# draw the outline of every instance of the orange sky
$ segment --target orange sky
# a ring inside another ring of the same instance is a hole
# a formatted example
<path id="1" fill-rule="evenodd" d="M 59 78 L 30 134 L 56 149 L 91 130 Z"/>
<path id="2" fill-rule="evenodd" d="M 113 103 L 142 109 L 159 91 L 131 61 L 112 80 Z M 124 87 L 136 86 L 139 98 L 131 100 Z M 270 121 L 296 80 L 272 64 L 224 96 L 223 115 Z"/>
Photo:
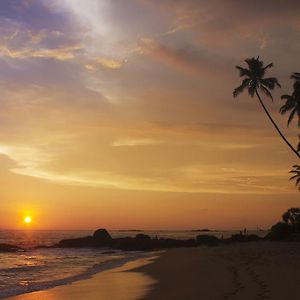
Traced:
<path id="1" fill-rule="evenodd" d="M 275 119 L 293 143 L 297 142 L 297 129 L 295 123 L 286 129 L 286 119 L 279 115 L 280 95 L 291 91 L 290 73 L 300 70 L 299 53 L 300 28 L 299 17 L 300 5 L 295 1 L 221 1 L 171 0 L 85 1 L 74 0 L 52 1 L 23 0 L 9 1 L 0 2 L 0 79 L 1 93 L 0 106 L 0 185 L 1 213 L 0 228 L 23 228 L 22 219 L 27 212 L 33 216 L 32 228 L 43 229 L 146 228 L 197 228 L 206 227 L 222 229 L 268 227 L 280 218 L 281 214 L 291 206 L 299 206 L 299 193 L 288 180 L 290 167 L 296 163 L 295 158 L 277 136 L 256 101 L 245 95 L 233 100 L 232 91 L 241 82 L 233 66 L 243 63 L 243 59 L 258 55 L 267 62 L 273 61 L 275 65 L 269 75 L 278 77 L 283 89 L 274 92 L 275 104 L 266 99 L 266 103 Z"/>

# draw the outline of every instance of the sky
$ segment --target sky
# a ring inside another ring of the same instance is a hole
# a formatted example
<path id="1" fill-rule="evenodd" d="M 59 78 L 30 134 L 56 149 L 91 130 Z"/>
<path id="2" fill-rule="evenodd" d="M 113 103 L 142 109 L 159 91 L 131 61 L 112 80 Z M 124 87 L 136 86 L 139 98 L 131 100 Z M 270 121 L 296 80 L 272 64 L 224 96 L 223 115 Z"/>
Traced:
<path id="1" fill-rule="evenodd" d="M 280 95 L 292 92 L 291 72 L 300 71 L 300 2 L 291 0 L 240 1 L 230 0 L 113 0 L 1 0 L 0 5 L 0 201 L 0 228 L 25 228 L 21 218 L 27 214 L 32 215 L 31 229 L 94 229 L 101 227 L 112 229 L 190 229 L 207 227 L 216 229 L 267 228 L 276 222 L 284 211 L 293 206 L 299 206 L 299 192 L 289 180 L 289 171 L 297 159 L 279 138 L 261 109 L 257 100 L 245 94 L 236 99 L 232 98 L 232 90 L 241 83 L 234 65 L 243 65 L 246 57 L 260 56 L 266 63 L 275 62 L 269 74 L 278 78 L 283 88 L 274 91 L 274 102 L 264 99 L 273 116 L 292 143 L 297 144 L 297 130 L 296 121 L 287 128 L 286 121 L 278 112 L 282 103 Z"/>

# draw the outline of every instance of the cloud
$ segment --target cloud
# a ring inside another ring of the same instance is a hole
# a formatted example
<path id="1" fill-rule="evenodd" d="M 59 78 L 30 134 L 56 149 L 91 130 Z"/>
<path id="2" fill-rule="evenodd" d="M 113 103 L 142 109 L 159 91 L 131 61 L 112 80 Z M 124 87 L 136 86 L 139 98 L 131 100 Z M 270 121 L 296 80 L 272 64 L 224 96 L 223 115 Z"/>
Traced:
<path id="1" fill-rule="evenodd" d="M 0 46 L 0 54 L 5 57 L 20 59 L 33 58 L 53 58 L 59 60 L 67 60 L 74 59 L 79 51 L 83 49 L 83 45 L 77 44 L 79 45 L 74 45 L 66 46 L 58 48 L 50 49 L 33 49 L 27 48 L 14 50 L 10 49 L 6 46 Z"/>
<path id="2" fill-rule="evenodd" d="M 120 139 L 113 142 L 112 146 L 115 147 L 126 147 L 143 146 L 156 145 L 161 143 L 162 142 L 157 140 L 151 139 L 147 139 L 143 138 L 145 139 Z"/>
<path id="3" fill-rule="evenodd" d="M 278 1 L 260 4 L 264 9 L 260 11 L 250 3 L 242 1 L 106 1 L 78 0 L 46 1 L 42 0 L 12 7 L 7 0 L 1 3 L 8 15 L 1 18 L 0 41 L 2 90 L 0 120 L 1 153 L 15 162 L 9 168 L 12 172 L 62 184 L 135 190 L 184 192 L 235 193 L 285 193 L 291 188 L 286 181 L 288 166 L 292 160 L 282 149 L 271 128 L 267 127 L 263 115 L 257 113 L 256 104 L 251 99 L 239 104 L 233 101 L 231 94 L 236 83 L 231 79 L 235 75 L 234 66 L 240 59 L 261 51 L 267 56 L 278 60 L 282 59 L 282 49 L 290 53 L 292 47 L 295 53 L 285 58 L 295 69 L 297 65 L 297 46 L 287 47 L 297 36 L 295 13 L 281 6 Z M 278 30 L 278 23 L 287 23 Z M 46 18 L 44 24 L 39 12 Z M 281 8 L 284 15 L 279 19 Z"/>
<path id="4" fill-rule="evenodd" d="M 217 62 L 218 59 L 214 59 L 212 54 L 209 55 L 202 50 L 189 46 L 177 49 L 166 46 L 150 38 L 141 38 L 139 43 L 139 47 L 135 51 L 140 54 L 152 57 L 157 60 L 162 62 L 171 67 L 177 70 L 190 74 L 197 74 L 205 72 L 218 72 L 222 71 L 222 64 Z"/>
<path id="5" fill-rule="evenodd" d="M 290 31 L 294 29 L 299 31 L 299 21 L 298 14 L 300 7 L 299 1 L 290 0 L 286 1 L 280 0 L 269 0 L 262 2 L 258 0 L 252 1 L 239 1 L 231 0 L 227 1 L 217 0 L 208 1 L 202 0 L 179 0 L 174 2 L 169 0 L 163 1 L 156 0 L 152 1 L 139 1 L 149 8 L 154 7 L 167 18 L 172 26 L 170 32 L 174 27 L 177 37 L 192 39 L 196 44 L 210 48 L 211 50 L 217 47 L 221 50 L 230 50 L 232 55 L 244 53 L 251 48 L 251 51 L 257 51 L 273 46 L 272 39 L 273 29 L 280 30 L 287 27 Z M 189 28 L 180 35 L 179 35 L 175 28 Z M 239 51 L 235 52 L 234 48 L 239 48 Z"/>
<path id="6" fill-rule="evenodd" d="M 120 69 L 123 65 L 126 62 L 120 60 L 98 57 L 84 66 L 88 70 L 92 71 L 96 70 L 100 67 L 103 67 L 109 69 Z"/>
<path id="7" fill-rule="evenodd" d="M 60 60 L 68 60 L 73 59 L 81 53 L 83 52 L 84 46 L 76 37 L 71 34 L 66 35 L 66 34 L 60 31 L 54 30 L 51 28 L 44 28 L 40 30 L 23 28 L 22 25 L 14 20 L 0 18 L 1 29 L 0 30 L 1 35 L 0 42 L 0 55 L 4 58 L 18 59 L 37 58 L 50 58 Z"/>
<path id="8" fill-rule="evenodd" d="M 45 147 L 41 148 L 22 145 L 6 146 L 8 145 L 0 145 L 0 154 L 5 155 L 14 163 L 10 170 L 14 173 L 21 175 L 33 177 L 51 182 L 68 185 L 127 190 L 160 191 L 168 192 L 195 193 L 248 194 L 261 194 L 284 193 L 288 193 L 288 186 L 281 185 L 275 186 L 273 181 L 280 182 L 283 178 L 283 170 L 267 172 L 256 169 L 242 171 L 231 168 L 223 168 L 216 170 L 209 166 L 193 166 L 182 169 L 168 175 L 164 171 L 161 175 L 151 176 L 135 176 L 113 171 L 89 170 L 83 170 L 56 171 L 48 167 L 53 161 L 57 159 L 57 153 L 49 153 Z"/>
<path id="9" fill-rule="evenodd" d="M 65 185 L 124 190 L 177 192 L 192 193 L 262 194 L 283 193 L 288 191 L 290 185 L 276 184 L 285 179 L 284 163 L 279 160 L 277 151 L 273 151 L 270 158 L 268 148 L 262 146 L 266 141 L 266 132 L 258 135 L 256 131 L 248 130 L 245 137 L 245 130 L 236 124 L 231 126 L 222 125 L 222 131 L 217 125 L 199 124 L 184 126 L 178 123 L 164 124 L 133 119 L 125 119 L 121 112 L 123 108 L 108 103 L 97 94 L 87 90 L 70 90 L 37 86 L 26 86 L 21 89 L 15 86 L 10 86 L 5 89 L 1 99 L 2 110 L 0 114 L 1 131 L 0 136 L 0 153 L 10 159 L 11 163 L 7 168 L 12 172 L 19 175 L 33 177 L 39 180 Z M 253 156 L 249 169 L 249 162 L 244 162 L 246 157 L 251 158 L 253 146 L 259 148 L 260 157 Z M 274 139 L 269 139 L 266 146 L 273 147 Z M 264 171 L 272 164 L 270 171 Z M 248 141 L 253 138 L 253 145 Z M 234 138 L 231 136 L 234 129 Z"/>

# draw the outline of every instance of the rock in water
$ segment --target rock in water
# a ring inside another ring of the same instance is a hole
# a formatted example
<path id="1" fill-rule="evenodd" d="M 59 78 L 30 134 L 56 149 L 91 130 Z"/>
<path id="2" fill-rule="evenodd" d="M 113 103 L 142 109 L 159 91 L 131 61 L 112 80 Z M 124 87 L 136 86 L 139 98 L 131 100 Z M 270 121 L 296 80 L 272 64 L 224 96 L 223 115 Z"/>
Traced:
<path id="1" fill-rule="evenodd" d="M 8 244 L 0 244 L 0 252 L 11 252 L 24 251 L 23 249 L 17 246 Z"/>
<path id="2" fill-rule="evenodd" d="M 219 245 L 220 241 L 218 238 L 212 235 L 198 235 L 196 238 L 198 246 L 199 245 L 215 246 Z"/>
<path id="3" fill-rule="evenodd" d="M 107 246 L 105 245 L 110 245 L 112 241 L 112 238 L 106 229 L 99 229 L 95 231 L 93 235 L 93 238 L 96 245 Z"/>

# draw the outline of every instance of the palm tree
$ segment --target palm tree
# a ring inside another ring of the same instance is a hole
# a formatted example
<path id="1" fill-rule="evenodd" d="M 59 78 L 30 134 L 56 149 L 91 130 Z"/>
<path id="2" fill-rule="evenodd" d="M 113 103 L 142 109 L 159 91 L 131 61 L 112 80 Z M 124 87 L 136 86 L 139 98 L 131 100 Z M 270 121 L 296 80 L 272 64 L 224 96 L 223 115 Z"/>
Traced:
<path id="1" fill-rule="evenodd" d="M 293 168 L 294 169 L 289 172 L 293 174 L 295 174 L 289 179 L 291 180 L 295 180 L 296 182 L 296 186 L 298 186 L 300 192 L 300 166 L 298 165 L 294 165 Z"/>
<path id="2" fill-rule="evenodd" d="M 277 79 L 273 77 L 265 78 L 266 70 L 269 68 L 273 67 L 273 64 L 271 63 L 265 66 L 264 65 L 263 61 L 260 60 L 259 57 L 255 58 L 253 57 L 245 60 L 249 68 L 245 68 L 238 66 L 236 66 L 240 73 L 240 77 L 245 77 L 243 80 L 241 85 L 234 90 L 233 95 L 235 98 L 246 89 L 247 89 L 250 96 L 253 97 L 256 95 L 263 109 L 267 115 L 269 119 L 281 137 L 291 150 L 300 158 L 300 155 L 297 151 L 289 142 L 282 133 L 265 106 L 258 92 L 259 90 L 269 97 L 273 100 L 270 90 L 274 90 L 275 86 L 281 87 Z"/>
<path id="3" fill-rule="evenodd" d="M 298 127 L 300 127 L 300 81 L 298 81 L 297 79 L 293 85 L 294 89 L 292 95 L 288 95 L 286 94 L 281 96 L 281 99 L 286 100 L 286 102 L 280 109 L 280 114 L 284 114 L 290 111 L 290 114 L 288 120 L 288 127 L 296 114 L 298 118 Z M 300 80 L 300 73 L 293 73 L 295 74 L 299 74 L 299 80 Z"/>

